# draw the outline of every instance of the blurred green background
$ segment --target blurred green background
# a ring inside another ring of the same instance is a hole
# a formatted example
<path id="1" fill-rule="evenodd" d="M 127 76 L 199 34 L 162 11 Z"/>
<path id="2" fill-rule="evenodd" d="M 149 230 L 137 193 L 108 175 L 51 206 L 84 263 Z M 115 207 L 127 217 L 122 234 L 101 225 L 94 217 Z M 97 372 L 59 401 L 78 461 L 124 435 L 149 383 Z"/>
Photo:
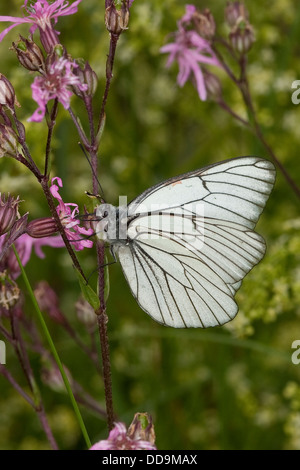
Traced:
<path id="1" fill-rule="evenodd" d="M 205 330 L 176 330 L 158 325 L 140 309 L 132 296 L 118 264 L 110 266 L 110 293 L 107 307 L 111 357 L 114 407 L 119 420 L 129 425 L 135 412 L 149 412 L 153 417 L 159 449 L 300 449 L 300 365 L 291 363 L 292 342 L 300 338 L 299 201 L 278 171 L 276 185 L 257 227 L 266 240 L 268 248 L 265 258 L 246 278 L 236 297 L 240 308 L 238 316 L 225 327 Z M 108 203 L 117 204 L 119 195 L 127 195 L 129 201 L 151 186 L 169 177 L 229 158 L 245 155 L 268 156 L 255 136 L 238 124 L 212 101 L 201 102 L 190 82 L 181 89 L 176 85 L 177 65 L 165 69 L 166 56 L 159 53 L 160 47 L 170 40 L 169 33 L 176 30 L 176 21 L 184 14 L 185 2 L 178 0 L 135 0 L 131 12 L 130 26 L 119 41 L 111 91 L 108 102 L 106 126 L 100 149 L 99 177 Z M 249 55 L 248 74 L 255 104 L 265 137 L 286 169 L 300 185 L 299 147 L 300 143 L 300 107 L 291 103 L 292 82 L 300 78 L 300 11 L 298 2 L 290 0 L 245 1 L 257 39 Z M 76 15 L 60 18 L 56 27 L 61 32 L 60 39 L 72 56 L 87 59 L 98 75 L 97 103 L 99 107 L 105 84 L 105 64 L 109 41 L 104 25 L 104 0 L 83 0 Z M 65 184 L 62 193 L 65 201 L 77 202 L 82 210 L 87 201 L 85 190 L 92 190 L 89 166 L 77 144 L 78 138 L 66 111 L 61 109 L 55 131 L 52 148 L 52 176 L 60 176 Z M 45 449 L 49 446 L 36 416 L 28 404 L 0 377 L 0 449 Z M 63 249 L 45 248 L 46 257 L 43 261 L 34 255 L 27 266 L 27 272 L 33 285 L 41 279 L 46 279 L 58 294 L 61 309 L 82 340 L 88 344 L 90 339 L 85 327 L 77 319 L 74 306 L 80 294 L 71 262 Z M 26 36 L 29 28 L 25 25 L 10 32 L 2 42 L 0 52 L 1 71 L 14 84 L 19 102 L 18 116 L 26 126 L 28 144 L 36 161 L 42 166 L 45 145 L 46 125 L 26 122 L 35 109 L 30 87 L 34 77 L 19 65 L 10 47 L 20 33 Z M 85 445 L 66 394 L 53 391 L 41 381 L 41 357 L 35 352 L 29 353 L 53 432 L 61 449 L 84 449 Z M 103 383 L 92 363 L 61 326 L 46 319 L 61 357 L 71 374 L 100 405 L 104 406 Z M 6 157 L 0 160 L 0 191 L 20 195 L 22 213 L 30 211 L 30 218 L 47 216 L 49 212 L 41 191 L 31 174 L 11 159 Z M 106 423 L 100 415 L 81 406 L 84 420 L 93 443 L 107 437 Z M 216 19 L 219 34 L 229 34 L 224 22 L 225 1 L 194 2 L 200 8 L 209 7 Z M 220 74 L 225 99 L 236 112 L 246 115 L 238 92 L 224 75 Z M 7 368 L 28 392 L 27 385 L 11 346 L 7 344 Z M 86 250 L 78 255 L 86 273 L 91 273 L 96 267 L 95 250 Z M 1 15 L 21 16 L 22 0 L 13 0 L 1 5 Z M 72 105 L 86 127 L 82 104 L 75 98 Z M 35 319 L 30 302 L 25 295 L 27 317 Z M 98 349 L 99 338 L 94 334 Z M 1 23 L 1 30 L 9 24 Z M 95 274 L 90 283 L 95 284 Z"/>

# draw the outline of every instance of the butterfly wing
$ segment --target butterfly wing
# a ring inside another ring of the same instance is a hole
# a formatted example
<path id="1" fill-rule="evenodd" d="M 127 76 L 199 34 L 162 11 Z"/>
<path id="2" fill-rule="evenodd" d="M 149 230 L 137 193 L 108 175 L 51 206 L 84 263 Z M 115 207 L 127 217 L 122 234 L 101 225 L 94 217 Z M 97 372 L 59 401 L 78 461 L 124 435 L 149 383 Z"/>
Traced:
<path id="1" fill-rule="evenodd" d="M 262 258 L 265 252 L 265 241 L 253 229 L 263 209 L 273 187 L 275 178 L 275 168 L 271 162 L 255 157 L 243 157 L 225 161 L 166 181 L 149 189 L 129 204 L 128 244 L 118 244 L 114 246 L 126 278 L 134 295 L 142 309 L 157 321 L 165 325 L 178 328 L 189 327 L 206 327 L 224 324 L 234 318 L 238 310 L 234 297 L 244 277 Z"/>

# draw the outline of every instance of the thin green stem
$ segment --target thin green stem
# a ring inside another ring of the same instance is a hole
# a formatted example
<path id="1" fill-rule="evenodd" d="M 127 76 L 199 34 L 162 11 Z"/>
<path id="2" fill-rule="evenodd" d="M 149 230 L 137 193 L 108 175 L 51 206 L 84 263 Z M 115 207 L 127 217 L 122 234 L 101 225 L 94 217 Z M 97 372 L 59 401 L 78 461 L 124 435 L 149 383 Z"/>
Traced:
<path id="1" fill-rule="evenodd" d="M 59 369 L 64 383 L 75 412 L 77 419 L 83 435 L 88 448 L 92 446 L 83 420 L 78 406 L 72 391 L 71 387 L 59 356 L 49 331 L 45 321 L 38 305 L 37 301 L 35 297 L 28 278 L 20 259 L 18 254 L 14 245 L 13 244 L 13 249 L 22 273 L 24 281 L 36 312 L 40 322 L 43 332 L 48 342 L 51 351 Z"/>

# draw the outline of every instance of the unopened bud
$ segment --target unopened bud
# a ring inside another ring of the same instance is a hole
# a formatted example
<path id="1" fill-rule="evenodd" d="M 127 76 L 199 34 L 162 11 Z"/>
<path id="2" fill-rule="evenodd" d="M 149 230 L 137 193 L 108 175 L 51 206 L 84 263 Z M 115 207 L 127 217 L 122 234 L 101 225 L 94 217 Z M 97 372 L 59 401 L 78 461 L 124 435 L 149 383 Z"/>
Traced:
<path id="1" fill-rule="evenodd" d="M 0 72 L 0 104 L 6 106 L 13 111 L 15 104 L 19 104 L 16 101 L 15 92 L 13 87 L 9 80 L 2 74 Z"/>
<path id="2" fill-rule="evenodd" d="M 46 281 L 40 281 L 34 290 L 34 293 L 38 303 L 41 310 L 47 313 L 51 319 L 60 324 L 65 324 L 66 321 L 59 307 L 59 302 L 58 297 L 56 293 L 50 286 Z"/>
<path id="3" fill-rule="evenodd" d="M 57 33 L 50 22 L 51 21 L 45 21 L 43 25 L 43 27 L 39 25 L 40 39 L 41 43 L 44 48 L 46 53 L 50 54 L 55 47 L 60 44 L 59 38 Z"/>
<path id="4" fill-rule="evenodd" d="M 209 97 L 213 99 L 217 100 L 221 98 L 222 92 L 222 88 L 221 83 L 218 77 L 215 75 L 205 70 L 203 73 L 205 85 L 206 90 Z"/>
<path id="5" fill-rule="evenodd" d="M 216 26 L 215 21 L 213 16 L 209 9 L 205 9 L 201 12 L 196 11 L 193 15 L 193 21 L 195 25 L 195 27 L 200 36 L 206 39 L 211 39 L 215 36 Z"/>
<path id="6" fill-rule="evenodd" d="M 249 15 L 248 11 L 243 3 L 238 1 L 233 1 L 235 2 L 228 2 L 226 7 L 225 10 L 225 19 L 230 27 L 234 27 L 238 21 L 242 20 L 244 21 L 248 21 L 249 17 Z"/>
<path id="7" fill-rule="evenodd" d="M 116 8 L 113 0 L 110 0 L 110 5 L 106 8 L 105 15 L 105 24 L 108 31 L 112 34 L 117 35 L 121 35 L 122 31 L 128 28 L 129 18 L 129 10 L 127 2 L 123 1 L 120 9 L 119 10 Z"/>
<path id="8" fill-rule="evenodd" d="M 16 156 L 18 152 L 18 148 L 19 144 L 17 135 L 13 129 L 9 126 L 3 125 L 5 124 L 0 124 L 0 158 L 3 156 L 8 155 L 14 157 Z"/>
<path id="9" fill-rule="evenodd" d="M 37 44 L 31 40 L 24 38 L 20 35 L 20 40 L 16 44 L 12 43 L 14 49 L 18 57 L 19 61 L 23 67 L 31 71 L 40 71 L 44 70 L 45 66 L 45 62 L 43 54 L 41 50 Z"/>
<path id="10" fill-rule="evenodd" d="M 58 392 L 65 392 L 65 387 L 63 379 L 60 371 L 56 364 L 51 364 L 47 362 L 43 366 L 41 370 L 41 378 L 44 384 L 50 387 L 53 391 Z M 63 367 L 65 372 L 67 376 L 70 383 L 72 383 L 72 377 L 70 372 L 64 365 Z"/>
<path id="11" fill-rule="evenodd" d="M 19 195 L 16 199 L 8 193 L 7 200 L 5 194 L 0 194 L 0 235 L 2 235 L 10 230 L 16 219 L 18 214 L 18 206 L 20 202 Z"/>
<path id="12" fill-rule="evenodd" d="M 65 56 L 65 51 L 64 47 L 60 44 L 58 44 L 53 47 L 51 51 L 47 56 L 45 64 L 45 70 L 47 75 L 47 73 L 49 74 L 53 73 L 53 67 L 59 60 L 61 58 Z"/>
<path id="13" fill-rule="evenodd" d="M 97 323 L 97 318 L 95 314 L 95 312 L 91 305 L 85 300 L 81 298 L 76 302 L 75 307 L 79 321 L 85 325 L 86 326 L 88 330 L 93 330 Z"/>
<path id="14" fill-rule="evenodd" d="M 155 445 L 155 434 L 154 427 L 152 421 L 152 417 L 147 413 L 136 413 L 132 422 L 128 429 L 127 434 L 131 439 L 136 440 L 141 440 L 150 442 L 150 444 Z"/>
<path id="15" fill-rule="evenodd" d="M 86 62 L 83 69 L 79 66 L 73 70 L 74 75 L 78 76 L 80 80 L 82 85 L 86 85 L 87 86 L 86 90 L 82 91 L 79 86 L 73 84 L 72 88 L 75 94 L 82 98 L 84 94 L 92 97 L 95 93 L 97 88 L 98 78 L 96 74 L 93 70 L 88 62 Z"/>
<path id="16" fill-rule="evenodd" d="M 58 231 L 56 222 L 54 218 L 38 218 L 40 219 L 31 220 L 27 226 L 26 231 L 31 237 L 36 238 L 41 238 L 53 235 L 54 234 Z"/>
<path id="17" fill-rule="evenodd" d="M 9 277 L 6 271 L 0 273 L 0 306 L 6 310 L 8 310 L 16 305 L 20 297 L 20 290 L 17 285 L 16 282 Z"/>
<path id="18" fill-rule="evenodd" d="M 240 53 L 240 54 L 244 54 L 248 52 L 251 48 L 255 40 L 254 32 L 252 27 L 249 23 L 245 23 L 241 21 L 236 26 L 230 33 L 229 36 L 233 49 Z"/>

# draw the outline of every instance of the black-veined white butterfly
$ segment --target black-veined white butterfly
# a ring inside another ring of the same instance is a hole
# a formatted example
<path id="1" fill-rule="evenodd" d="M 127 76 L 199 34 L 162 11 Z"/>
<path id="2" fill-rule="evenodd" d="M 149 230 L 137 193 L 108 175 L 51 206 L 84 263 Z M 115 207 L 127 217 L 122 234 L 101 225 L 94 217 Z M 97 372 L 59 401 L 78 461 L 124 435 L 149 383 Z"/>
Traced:
<path id="1" fill-rule="evenodd" d="M 195 327 L 210 327 L 223 324 L 233 319 L 239 311 L 234 296 L 246 274 L 264 257 L 266 247 L 264 239 L 253 230 L 273 187 L 275 179 L 275 168 L 271 162 L 257 157 L 241 157 L 228 160 L 169 179 L 148 189 L 126 206 L 115 207 L 108 204 L 97 206 L 97 235 L 109 243 L 113 254 L 117 255 L 133 295 L 143 310 L 159 323 L 176 328 Z"/>

